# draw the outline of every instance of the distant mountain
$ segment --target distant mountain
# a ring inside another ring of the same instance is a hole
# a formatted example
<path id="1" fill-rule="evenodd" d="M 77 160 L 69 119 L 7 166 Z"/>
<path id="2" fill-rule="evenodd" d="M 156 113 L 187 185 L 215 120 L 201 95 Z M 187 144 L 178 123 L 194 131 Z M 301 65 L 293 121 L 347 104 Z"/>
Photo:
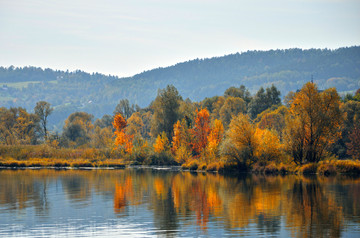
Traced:
<path id="1" fill-rule="evenodd" d="M 284 96 L 290 91 L 300 89 L 304 83 L 313 79 L 321 89 L 336 87 L 339 92 L 353 92 L 360 87 L 360 46 L 335 49 L 312 49 L 306 50 L 296 49 L 261 51 L 251 51 L 206 59 L 197 59 L 181 63 L 165 68 L 158 68 L 125 78 L 100 74 L 89 74 L 81 71 L 69 72 L 31 67 L 17 68 L 13 67 L 5 68 L 0 66 L 0 105 L 7 107 L 24 107 L 30 111 L 34 108 L 37 101 L 44 100 L 49 102 L 56 108 L 50 118 L 51 124 L 57 124 L 62 121 L 71 113 L 75 111 L 85 111 L 100 117 L 105 114 L 111 114 L 120 99 L 127 98 L 132 103 L 145 107 L 156 97 L 157 90 L 171 83 L 175 86 L 183 97 L 198 101 L 210 96 L 222 95 L 227 88 L 243 84 L 254 94 L 261 86 L 266 87 L 274 84 Z"/>

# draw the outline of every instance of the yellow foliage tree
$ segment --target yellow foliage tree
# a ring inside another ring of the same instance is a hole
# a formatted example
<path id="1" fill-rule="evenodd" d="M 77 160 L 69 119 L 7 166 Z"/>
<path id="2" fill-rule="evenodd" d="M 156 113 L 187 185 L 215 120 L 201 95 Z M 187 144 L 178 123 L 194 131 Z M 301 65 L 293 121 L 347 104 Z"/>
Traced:
<path id="1" fill-rule="evenodd" d="M 223 137 L 224 131 L 224 127 L 221 121 L 217 119 L 215 119 L 213 123 L 213 127 L 212 127 L 210 132 L 208 136 L 208 140 L 207 151 L 209 155 L 210 158 L 215 158 L 218 154 L 218 148 L 221 141 Z"/>
<path id="2" fill-rule="evenodd" d="M 156 153 L 160 153 L 167 150 L 169 145 L 168 146 L 169 142 L 166 134 L 164 131 L 160 134 L 159 134 L 153 146 Z"/>
<path id="3" fill-rule="evenodd" d="M 265 162 L 277 161 L 281 158 L 282 146 L 276 132 L 266 129 L 262 130 L 262 129 L 257 128 L 255 132 L 255 135 L 259 144 L 254 153 L 258 160 Z"/>
<path id="4" fill-rule="evenodd" d="M 127 132 L 129 135 L 138 136 L 138 137 L 141 136 L 142 129 L 144 126 L 144 125 L 143 121 L 139 112 L 136 112 L 131 115 L 131 116 L 127 121 Z"/>
<path id="5" fill-rule="evenodd" d="M 251 124 L 247 115 L 240 114 L 233 118 L 226 133 L 226 138 L 223 144 L 222 142 L 221 154 L 230 160 L 234 161 L 240 165 L 248 166 L 256 162 L 255 152 L 258 149 L 259 143 L 258 139 L 255 134 L 256 129 L 254 125 Z"/>
<path id="6" fill-rule="evenodd" d="M 309 82 L 303 86 L 300 92 L 296 93 L 291 102 L 289 113 L 289 115 L 286 120 L 286 136 L 285 140 L 287 149 L 292 155 L 295 163 L 300 164 L 311 162 L 317 162 L 321 160 L 325 153 L 327 147 L 341 137 L 341 129 L 343 118 L 340 109 L 340 98 L 335 89 L 331 88 L 321 92 L 318 91 L 317 86 L 313 83 Z"/>

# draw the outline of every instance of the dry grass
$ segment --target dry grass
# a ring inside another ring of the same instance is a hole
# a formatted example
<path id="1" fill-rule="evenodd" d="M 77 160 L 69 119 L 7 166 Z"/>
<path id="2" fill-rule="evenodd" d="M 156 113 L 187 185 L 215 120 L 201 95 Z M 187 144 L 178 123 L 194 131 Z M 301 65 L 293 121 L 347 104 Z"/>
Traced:
<path id="1" fill-rule="evenodd" d="M 340 173 L 355 174 L 360 174 L 360 162 L 356 161 L 348 160 L 339 160 L 334 163 L 337 171 Z"/>
<path id="2" fill-rule="evenodd" d="M 71 159 L 67 160 L 63 159 L 35 158 L 30 159 L 26 160 L 6 159 L 0 158 L 0 167 L 14 168 L 35 167 L 50 167 L 61 168 L 70 167 L 74 168 L 87 167 L 106 167 L 119 168 L 123 168 L 126 166 L 122 160 L 109 160 L 99 161 L 101 160 L 95 161 L 87 160 L 79 158 L 80 159 Z"/>

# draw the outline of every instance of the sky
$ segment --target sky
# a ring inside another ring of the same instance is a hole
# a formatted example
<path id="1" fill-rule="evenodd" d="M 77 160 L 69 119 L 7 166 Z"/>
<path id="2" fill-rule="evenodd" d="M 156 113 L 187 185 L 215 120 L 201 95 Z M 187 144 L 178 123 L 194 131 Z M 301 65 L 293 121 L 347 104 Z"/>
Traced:
<path id="1" fill-rule="evenodd" d="M 0 66 L 32 66 L 72 71 L 78 69 L 88 72 L 96 72 L 120 76 L 130 76 L 150 69 L 169 66 L 181 62 L 198 58 L 207 58 L 251 50 L 260 50 L 298 48 L 326 48 L 335 49 L 341 47 L 360 45 L 360 0 L 190 0 L 36 0 L 0 0 Z"/>

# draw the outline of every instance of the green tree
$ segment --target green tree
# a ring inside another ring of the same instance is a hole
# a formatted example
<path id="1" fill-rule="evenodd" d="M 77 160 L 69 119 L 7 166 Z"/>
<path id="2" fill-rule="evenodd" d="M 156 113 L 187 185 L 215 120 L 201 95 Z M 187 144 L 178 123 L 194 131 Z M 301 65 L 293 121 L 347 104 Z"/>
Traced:
<path id="1" fill-rule="evenodd" d="M 241 98 L 237 97 L 228 96 L 225 101 L 223 105 L 220 110 L 220 118 L 224 126 L 227 127 L 229 124 L 232 118 L 232 117 L 236 116 L 240 113 L 245 113 L 246 111 L 246 105 L 245 101 Z"/>
<path id="2" fill-rule="evenodd" d="M 94 127 L 100 127 L 102 129 L 107 127 L 111 127 L 112 128 L 113 117 L 109 115 L 105 114 L 107 115 L 102 115 L 104 116 L 100 119 L 97 119 L 94 124 Z"/>
<path id="3" fill-rule="evenodd" d="M 151 133 L 153 137 L 157 137 L 163 130 L 170 141 L 171 141 L 173 130 L 173 126 L 175 122 L 179 119 L 179 113 L 180 101 L 182 101 L 182 97 L 179 94 L 176 88 L 172 85 L 169 85 L 164 89 L 159 90 L 156 98 L 152 105 L 154 112 L 152 119 Z"/>
<path id="4" fill-rule="evenodd" d="M 131 106 L 128 99 L 121 99 L 119 103 L 116 107 L 113 113 L 115 115 L 119 114 L 123 115 L 127 120 L 136 110 L 136 107 L 133 103 Z"/>
<path id="5" fill-rule="evenodd" d="M 68 141 L 70 141 L 70 144 L 76 146 L 80 146 L 85 144 L 89 142 L 91 138 L 91 134 L 93 127 L 92 120 L 94 116 L 85 112 L 77 112 L 70 114 L 68 118 L 65 120 L 65 124 L 63 128 L 63 137 Z"/>
<path id="6" fill-rule="evenodd" d="M 253 120 L 254 119 L 258 116 L 257 115 L 269 108 L 273 105 L 277 105 L 281 103 L 280 94 L 280 93 L 274 85 L 273 84 L 270 88 L 266 88 L 266 92 L 262 86 L 249 103 L 248 112 Z"/>
<path id="7" fill-rule="evenodd" d="M 251 100 L 251 96 L 250 93 L 247 88 L 243 85 L 242 84 L 239 88 L 233 87 L 228 88 L 224 93 L 224 97 L 236 97 L 241 98 L 246 102 L 246 106 Z"/>

